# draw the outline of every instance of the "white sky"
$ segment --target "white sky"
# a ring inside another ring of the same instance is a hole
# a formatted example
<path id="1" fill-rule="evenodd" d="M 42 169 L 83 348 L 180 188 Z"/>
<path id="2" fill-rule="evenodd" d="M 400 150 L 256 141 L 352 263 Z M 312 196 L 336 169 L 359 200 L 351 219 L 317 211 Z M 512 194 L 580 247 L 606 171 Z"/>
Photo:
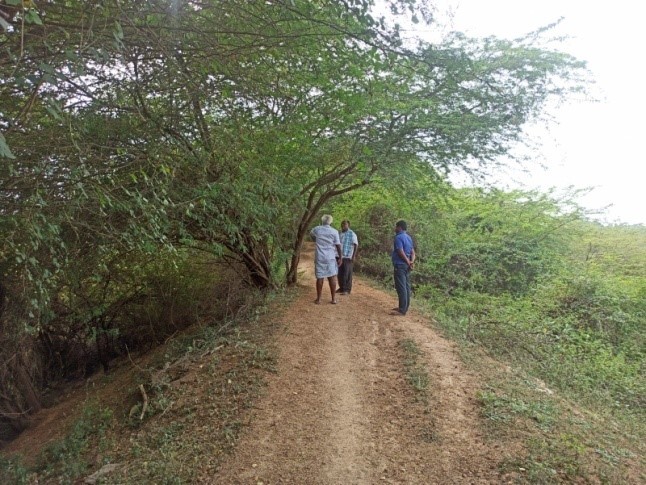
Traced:
<path id="1" fill-rule="evenodd" d="M 543 189 L 573 186 L 577 188 L 595 187 L 592 191 L 578 200 L 581 205 L 592 210 L 609 206 L 598 219 L 609 222 L 646 223 L 646 160 L 644 143 L 646 139 L 646 96 L 643 84 L 643 50 L 646 46 L 646 34 L 643 27 L 646 5 L 632 0 L 616 0 L 612 3 L 575 0 L 543 0 L 536 2 L 513 0 L 435 0 L 439 10 L 438 21 L 447 25 L 447 30 L 461 31 L 473 37 L 494 36 L 505 38 L 517 37 L 565 17 L 554 33 L 569 36 L 558 48 L 587 62 L 596 82 L 594 93 L 601 101 L 571 103 L 551 112 L 558 122 L 547 131 L 542 127 L 530 127 L 528 133 L 542 139 L 542 147 L 536 157 L 547 169 L 532 168 L 529 174 L 499 175 L 497 184 L 509 188 Z"/>

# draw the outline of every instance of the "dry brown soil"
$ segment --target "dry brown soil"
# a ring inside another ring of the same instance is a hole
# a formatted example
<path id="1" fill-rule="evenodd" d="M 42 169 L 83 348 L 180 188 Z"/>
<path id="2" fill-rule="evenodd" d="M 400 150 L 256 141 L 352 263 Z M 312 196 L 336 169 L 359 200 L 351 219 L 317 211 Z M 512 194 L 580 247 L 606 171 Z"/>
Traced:
<path id="1" fill-rule="evenodd" d="M 243 431 L 234 453 L 225 460 L 215 476 L 202 476 L 203 482 L 229 484 L 373 484 L 377 483 L 418 484 L 458 484 L 501 483 L 510 477 L 500 476 L 499 463 L 508 457 L 498 443 L 487 441 L 476 399 L 479 378 L 464 368 L 457 354 L 457 348 L 431 328 L 427 319 L 412 311 L 405 316 L 390 316 L 390 309 L 397 304 L 393 296 L 371 287 L 356 276 L 351 296 L 337 296 L 339 304 L 331 305 L 327 282 L 321 304 L 315 305 L 312 251 L 305 251 L 301 260 L 300 296 L 283 317 L 284 326 L 277 345 L 280 350 L 277 372 L 270 376 L 267 390 L 257 403 L 249 425 Z M 430 382 L 425 399 L 408 383 L 402 342 L 411 339 L 422 353 L 418 359 L 428 373 Z"/>

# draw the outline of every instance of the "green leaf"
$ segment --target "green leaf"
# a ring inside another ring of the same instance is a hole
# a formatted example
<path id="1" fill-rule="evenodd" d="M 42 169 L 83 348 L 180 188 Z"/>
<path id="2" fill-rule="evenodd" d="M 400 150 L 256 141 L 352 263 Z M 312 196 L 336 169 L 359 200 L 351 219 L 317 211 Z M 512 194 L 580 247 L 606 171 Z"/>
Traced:
<path id="1" fill-rule="evenodd" d="M 27 23 L 39 25 L 43 25 L 43 23 L 40 17 L 36 11 L 32 9 L 27 12 L 25 16 L 25 20 Z"/>
<path id="2" fill-rule="evenodd" d="M 121 24 L 117 21 L 115 21 L 115 29 L 114 33 L 115 39 L 119 40 L 123 40 L 124 36 L 124 35 Z"/>
<path id="3" fill-rule="evenodd" d="M 4 136 L 0 132 L 0 157 L 3 157 L 11 159 L 15 159 L 15 157 L 11 151 L 5 140 Z"/>

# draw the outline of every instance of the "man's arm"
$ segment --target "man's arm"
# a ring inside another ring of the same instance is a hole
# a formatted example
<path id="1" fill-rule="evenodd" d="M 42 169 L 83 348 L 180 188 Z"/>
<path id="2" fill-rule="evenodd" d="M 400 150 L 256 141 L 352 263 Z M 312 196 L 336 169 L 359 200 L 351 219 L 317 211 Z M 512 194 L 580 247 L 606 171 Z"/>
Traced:
<path id="1" fill-rule="evenodd" d="M 342 248 L 340 244 L 335 244 L 337 251 L 338 255 L 337 262 L 338 266 L 341 266 L 343 260 L 342 259 Z"/>
<path id="2" fill-rule="evenodd" d="M 409 259 L 406 255 L 403 249 L 404 248 L 398 248 L 397 252 L 401 259 L 408 265 L 410 269 L 412 269 L 414 264 L 415 254 L 414 249 L 412 249 L 411 254 L 411 258 Z"/>
<path id="3" fill-rule="evenodd" d="M 352 257 L 352 261 L 354 261 L 357 255 L 358 245 L 358 239 L 356 233 L 353 232 L 352 234 L 353 252 Z"/>

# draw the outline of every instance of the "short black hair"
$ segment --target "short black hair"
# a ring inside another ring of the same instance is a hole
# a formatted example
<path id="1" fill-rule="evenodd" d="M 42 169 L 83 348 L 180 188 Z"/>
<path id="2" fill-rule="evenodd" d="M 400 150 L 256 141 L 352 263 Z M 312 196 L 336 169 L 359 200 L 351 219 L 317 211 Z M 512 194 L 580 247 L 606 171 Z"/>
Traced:
<path id="1" fill-rule="evenodd" d="M 342 221 L 341 224 L 346 223 L 349 225 L 350 225 L 350 221 L 346 219 Z"/>
<path id="2" fill-rule="evenodd" d="M 407 225 L 406 221 L 402 220 L 400 220 L 396 223 L 396 227 L 398 227 L 402 229 L 403 230 L 407 230 Z"/>

